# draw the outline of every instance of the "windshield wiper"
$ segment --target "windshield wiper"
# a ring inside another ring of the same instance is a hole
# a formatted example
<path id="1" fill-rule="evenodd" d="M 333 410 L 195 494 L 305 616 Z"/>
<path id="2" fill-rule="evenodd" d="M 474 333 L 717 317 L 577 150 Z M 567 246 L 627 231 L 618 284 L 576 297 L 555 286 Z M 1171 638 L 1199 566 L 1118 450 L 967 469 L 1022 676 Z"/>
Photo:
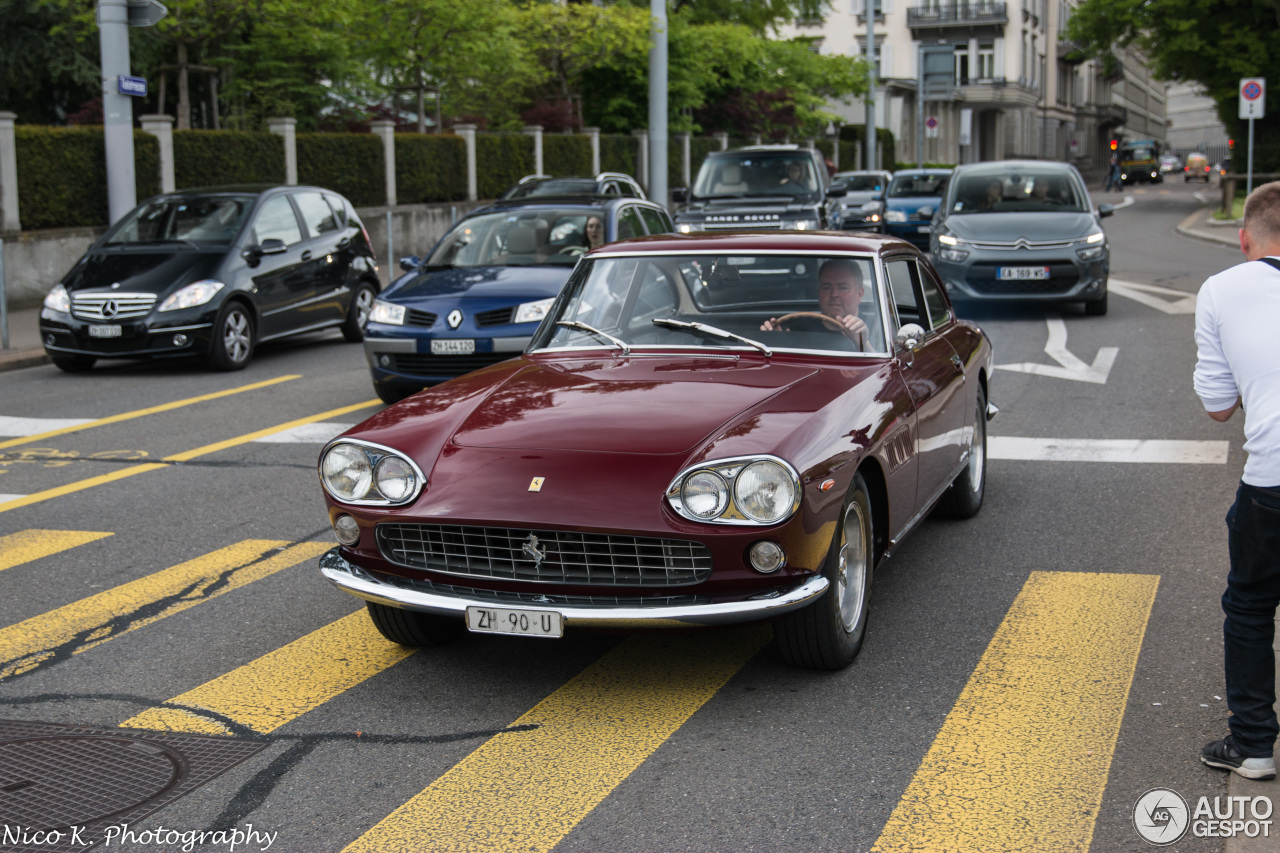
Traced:
<path id="1" fill-rule="evenodd" d="M 624 354 L 629 354 L 630 350 L 629 345 L 617 338 L 587 324 L 577 321 L 557 321 L 556 325 L 575 329 L 591 333 L 614 344 L 621 349 Z"/>
<path id="2" fill-rule="evenodd" d="M 653 324 L 672 328 L 687 329 L 713 336 L 740 341 L 757 349 L 767 356 L 773 355 L 769 347 L 759 342 L 740 335 L 705 324 L 694 322 L 681 321 L 667 318 L 653 318 Z"/>

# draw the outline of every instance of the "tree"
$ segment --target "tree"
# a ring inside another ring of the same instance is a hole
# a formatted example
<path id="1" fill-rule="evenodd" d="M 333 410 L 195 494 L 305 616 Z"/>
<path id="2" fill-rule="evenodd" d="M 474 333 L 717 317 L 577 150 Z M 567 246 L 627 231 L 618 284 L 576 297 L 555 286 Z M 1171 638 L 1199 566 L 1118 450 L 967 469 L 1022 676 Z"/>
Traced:
<path id="1" fill-rule="evenodd" d="M 0 29 L 0 105 L 17 113 L 19 122 L 59 122 L 86 101 L 101 94 L 98 45 L 80 38 L 74 25 L 74 10 L 44 3 L 39 0 L 0 0 L 0 19 L 4 24 Z"/>
<path id="2" fill-rule="evenodd" d="M 819 21 L 831 7 L 831 0 L 673 0 L 670 11 L 674 14 L 682 14 L 690 24 L 741 24 L 760 36 L 770 30 L 777 31 L 780 26 L 799 21 Z M 616 0 L 619 4 L 650 8 L 649 0 Z"/>
<path id="3" fill-rule="evenodd" d="M 1238 118 L 1238 87 L 1241 77 L 1265 77 L 1280 84 L 1280 0 L 1221 0 L 1212 4 L 1197 0 L 1086 0 L 1074 11 L 1064 35 L 1079 45 L 1086 56 L 1107 60 L 1117 47 L 1135 46 L 1150 60 L 1153 73 L 1160 79 L 1199 82 L 1217 103 L 1219 116 L 1231 137 L 1245 138 L 1244 122 Z M 1264 119 L 1257 120 L 1254 165 L 1259 171 L 1280 171 L 1280 112 L 1273 105 Z"/>

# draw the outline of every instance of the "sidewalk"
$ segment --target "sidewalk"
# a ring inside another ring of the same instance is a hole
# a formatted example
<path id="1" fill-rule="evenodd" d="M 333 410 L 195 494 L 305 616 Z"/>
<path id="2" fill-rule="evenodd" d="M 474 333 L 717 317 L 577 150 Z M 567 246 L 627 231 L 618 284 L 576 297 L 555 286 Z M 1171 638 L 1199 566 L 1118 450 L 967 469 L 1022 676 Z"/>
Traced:
<path id="1" fill-rule="evenodd" d="M 8 310 L 7 317 L 9 349 L 0 349 L 0 371 L 29 367 L 51 362 L 41 344 L 38 324 L 40 309 L 35 307 L 30 309 Z"/>
<path id="2" fill-rule="evenodd" d="M 1176 231 L 1182 235 L 1224 244 L 1235 248 L 1239 247 L 1239 229 L 1241 224 L 1239 220 L 1227 221 L 1218 221 L 1213 219 L 1214 207 L 1198 211 L 1185 219 L 1176 227 Z"/>

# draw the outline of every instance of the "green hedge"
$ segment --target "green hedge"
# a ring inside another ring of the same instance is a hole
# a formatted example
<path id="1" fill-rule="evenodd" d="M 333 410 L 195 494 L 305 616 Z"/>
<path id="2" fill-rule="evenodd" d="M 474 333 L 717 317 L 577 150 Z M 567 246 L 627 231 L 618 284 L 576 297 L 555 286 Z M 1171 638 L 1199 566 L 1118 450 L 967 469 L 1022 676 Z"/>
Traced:
<path id="1" fill-rule="evenodd" d="M 496 198 L 522 178 L 534 172 L 534 141 L 532 136 L 521 134 L 476 133 L 477 182 L 477 195 L 482 199 Z"/>
<path id="2" fill-rule="evenodd" d="M 396 183 L 398 203 L 409 204 L 463 200 L 467 196 L 466 152 L 464 139 L 455 135 L 417 134 L 395 134 Z"/>
<path id="3" fill-rule="evenodd" d="M 877 127 L 877 139 L 879 140 L 881 156 L 877 166 L 882 169 L 890 169 L 889 164 L 896 164 L 896 142 L 892 132 L 884 128 Z M 840 128 L 839 138 L 842 142 L 861 143 L 865 137 L 865 125 L 845 125 Z M 842 146 L 841 168 L 846 170 L 844 155 L 845 150 Z M 849 162 L 853 162 L 853 156 L 851 151 Z"/>
<path id="4" fill-rule="evenodd" d="M 200 130 L 174 130 L 173 135 L 175 186 L 181 188 L 207 187 L 240 184 L 283 184 L 286 176 L 283 138 L 275 134 L 259 132 Z"/>
<path id="5" fill-rule="evenodd" d="M 638 169 L 637 154 L 638 142 L 636 138 L 630 135 L 611 135 L 601 134 L 600 139 L 600 158 L 601 170 L 619 172 L 638 178 L 637 173 Z"/>
<path id="6" fill-rule="evenodd" d="M 592 159 L 590 137 L 583 135 L 543 134 L 543 148 L 544 174 L 561 177 L 572 176 L 591 176 Z"/>
<path id="7" fill-rule="evenodd" d="M 106 225 L 109 219 L 104 130 L 100 127 L 55 128 L 40 126 L 19 125 L 15 129 L 19 218 L 24 230 Z M 139 202 L 160 192 L 158 140 L 153 135 L 134 130 L 135 190 Z"/>
<path id="8" fill-rule="evenodd" d="M 386 204 L 385 163 L 382 141 L 372 134 L 340 133 L 301 133 L 296 136 L 299 184 L 319 186 L 335 191 L 345 196 L 356 206 L 378 206 Z"/>

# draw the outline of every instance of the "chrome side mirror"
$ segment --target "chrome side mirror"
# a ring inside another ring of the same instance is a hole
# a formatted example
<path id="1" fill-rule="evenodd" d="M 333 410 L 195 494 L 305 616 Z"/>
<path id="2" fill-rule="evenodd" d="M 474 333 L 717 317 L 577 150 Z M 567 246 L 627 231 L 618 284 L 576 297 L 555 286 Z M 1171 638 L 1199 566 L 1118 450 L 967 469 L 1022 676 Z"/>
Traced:
<path id="1" fill-rule="evenodd" d="M 895 342 L 899 347 L 912 353 L 916 353 L 919 349 L 925 335 L 925 331 L 919 324 L 909 323 L 902 326 L 895 335 Z"/>

